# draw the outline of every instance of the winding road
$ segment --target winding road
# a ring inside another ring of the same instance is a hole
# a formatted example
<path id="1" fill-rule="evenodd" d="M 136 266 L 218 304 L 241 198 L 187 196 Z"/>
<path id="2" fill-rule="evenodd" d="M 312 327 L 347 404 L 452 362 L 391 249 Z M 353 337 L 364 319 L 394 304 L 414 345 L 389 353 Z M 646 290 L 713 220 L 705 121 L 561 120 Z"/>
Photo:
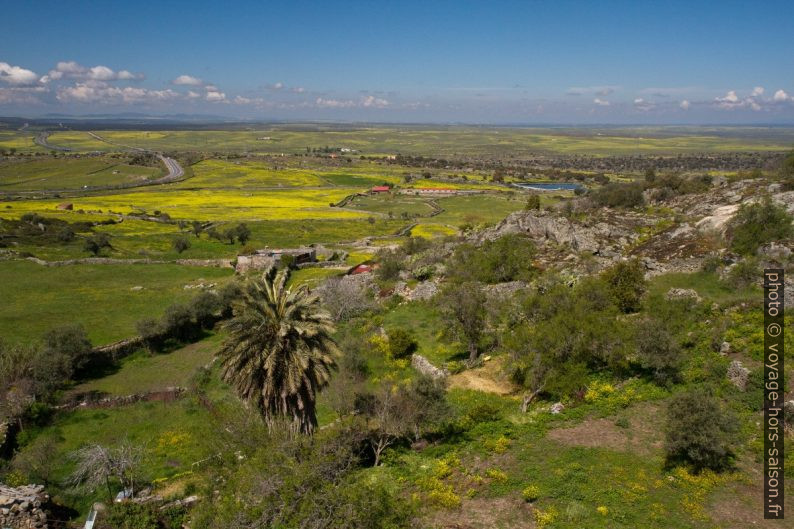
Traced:
<path id="1" fill-rule="evenodd" d="M 52 145 L 46 142 L 51 132 L 44 131 L 37 134 L 34 138 L 34 142 L 38 145 L 47 149 L 65 152 L 73 150 L 69 148 Z"/>
<path id="2" fill-rule="evenodd" d="M 184 170 L 181 166 L 175 159 L 167 157 L 157 152 L 142 148 L 126 145 L 111 141 L 93 132 L 87 131 L 89 135 L 98 140 L 108 144 L 144 153 L 150 153 L 156 155 L 162 162 L 168 171 L 166 175 L 157 179 L 147 182 L 150 184 L 160 184 L 172 182 L 177 180 L 184 176 Z"/>

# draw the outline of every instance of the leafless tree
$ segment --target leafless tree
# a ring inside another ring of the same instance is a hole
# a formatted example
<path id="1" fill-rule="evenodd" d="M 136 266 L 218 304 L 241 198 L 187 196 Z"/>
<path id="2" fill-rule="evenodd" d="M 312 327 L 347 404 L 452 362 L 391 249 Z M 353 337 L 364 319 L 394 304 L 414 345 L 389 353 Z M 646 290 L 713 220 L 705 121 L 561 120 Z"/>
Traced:
<path id="1" fill-rule="evenodd" d="M 104 484 L 107 488 L 110 501 L 113 499 L 111 485 L 111 478 L 117 479 L 125 490 L 129 489 L 134 496 L 135 486 L 143 456 L 143 448 L 124 441 L 118 447 L 110 448 L 97 443 L 87 445 L 71 454 L 77 465 L 70 479 L 71 483 L 75 485 L 84 485 L 94 489 Z"/>
<path id="2" fill-rule="evenodd" d="M 343 321 L 372 307 L 372 301 L 369 295 L 367 284 L 363 281 L 355 280 L 348 277 L 335 277 L 327 280 L 317 291 L 324 305 L 335 321 Z"/>

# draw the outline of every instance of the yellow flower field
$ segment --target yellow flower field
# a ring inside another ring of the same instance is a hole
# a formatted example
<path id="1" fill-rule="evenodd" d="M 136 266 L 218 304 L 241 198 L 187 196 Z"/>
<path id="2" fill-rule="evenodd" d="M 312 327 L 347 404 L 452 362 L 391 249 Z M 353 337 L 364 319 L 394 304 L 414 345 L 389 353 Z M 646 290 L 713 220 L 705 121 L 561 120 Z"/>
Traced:
<path id="1" fill-rule="evenodd" d="M 329 207 L 356 190 L 348 188 L 329 188 L 325 189 L 303 189 L 255 191 L 227 190 L 143 191 L 101 196 L 80 197 L 70 200 L 76 210 L 128 213 L 144 211 L 152 215 L 156 211 L 169 214 L 174 219 L 196 219 L 212 221 L 328 219 L 348 219 L 367 218 L 367 213 Z M 49 199 L 38 201 L 16 201 L 9 204 L 13 208 L 4 212 L 17 217 L 26 212 L 54 212 L 56 207 L 64 199 Z"/>

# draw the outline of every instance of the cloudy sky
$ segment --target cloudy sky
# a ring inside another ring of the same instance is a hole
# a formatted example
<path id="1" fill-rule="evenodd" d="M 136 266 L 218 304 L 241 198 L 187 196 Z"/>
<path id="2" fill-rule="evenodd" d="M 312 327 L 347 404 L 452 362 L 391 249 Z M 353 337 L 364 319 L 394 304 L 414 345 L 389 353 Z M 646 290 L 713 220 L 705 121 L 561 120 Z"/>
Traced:
<path id="1" fill-rule="evenodd" d="M 52 113 L 87 114 L 133 112 L 152 114 L 191 113 L 254 119 L 321 119 L 405 122 L 531 123 L 794 123 L 794 35 L 789 2 L 685 2 L 601 1 L 475 1 L 330 2 L 205 1 L 67 2 L 37 1 L 5 3 L 0 41 L 0 115 L 39 116 Z"/>

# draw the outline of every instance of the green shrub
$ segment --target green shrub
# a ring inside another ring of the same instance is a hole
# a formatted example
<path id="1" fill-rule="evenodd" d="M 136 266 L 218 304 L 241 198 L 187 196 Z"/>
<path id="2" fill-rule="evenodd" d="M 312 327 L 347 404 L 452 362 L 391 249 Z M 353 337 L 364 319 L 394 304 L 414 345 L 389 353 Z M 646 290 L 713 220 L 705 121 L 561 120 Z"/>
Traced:
<path id="1" fill-rule="evenodd" d="M 758 283 L 761 275 L 757 259 L 748 257 L 733 265 L 726 273 L 725 280 L 728 284 L 737 289 L 746 288 L 754 283 Z"/>
<path id="2" fill-rule="evenodd" d="M 607 283 L 621 310 L 628 313 L 640 310 L 642 296 L 647 289 L 647 282 L 644 276 L 644 266 L 637 258 L 627 261 L 622 261 L 605 271 L 602 276 Z"/>
<path id="3" fill-rule="evenodd" d="M 737 418 L 715 397 L 708 390 L 701 388 L 694 388 L 674 396 L 669 403 L 667 410 L 668 417 L 665 429 L 665 450 L 668 464 L 683 464 L 691 466 L 696 472 L 706 469 L 721 471 L 732 467 L 734 459 L 734 447 L 737 443 Z"/>
<path id="4" fill-rule="evenodd" d="M 383 281 L 392 281 L 397 279 L 401 270 L 403 269 L 403 259 L 401 253 L 394 251 L 388 251 L 380 253 L 380 261 L 379 266 L 376 270 L 376 276 Z"/>
<path id="5" fill-rule="evenodd" d="M 451 280 L 459 282 L 476 281 L 492 284 L 518 280 L 528 281 L 536 274 L 536 268 L 532 265 L 536 253 L 534 243 L 526 237 L 518 234 L 508 234 L 492 241 L 486 241 L 479 247 L 469 244 L 463 244 L 457 248 L 450 267 Z"/>
<path id="6" fill-rule="evenodd" d="M 636 330 L 637 357 L 642 367 L 651 371 L 655 380 L 663 384 L 671 382 L 677 377 L 683 359 L 680 345 L 666 323 L 656 318 L 648 318 L 637 323 Z"/>
<path id="7" fill-rule="evenodd" d="M 641 184 L 633 183 L 609 183 L 591 193 L 592 199 L 598 206 L 616 208 L 614 207 L 631 208 L 640 206 L 644 204 L 643 192 L 643 188 Z"/>
<path id="8" fill-rule="evenodd" d="M 190 248 L 191 244 L 186 236 L 181 235 L 176 237 L 172 240 L 172 247 L 176 252 L 180 254 Z"/>
<path id="9" fill-rule="evenodd" d="M 788 214 L 785 208 L 774 203 L 769 198 L 760 202 L 742 205 L 736 215 L 729 224 L 729 232 L 732 250 L 744 255 L 750 255 L 755 253 L 759 247 L 770 242 L 783 240 L 791 237 L 794 232 L 792 225 L 792 216 Z"/>
<path id="10" fill-rule="evenodd" d="M 409 357 L 418 349 L 418 343 L 410 333 L 401 327 L 387 331 L 389 355 L 394 359 L 399 359 Z"/>

